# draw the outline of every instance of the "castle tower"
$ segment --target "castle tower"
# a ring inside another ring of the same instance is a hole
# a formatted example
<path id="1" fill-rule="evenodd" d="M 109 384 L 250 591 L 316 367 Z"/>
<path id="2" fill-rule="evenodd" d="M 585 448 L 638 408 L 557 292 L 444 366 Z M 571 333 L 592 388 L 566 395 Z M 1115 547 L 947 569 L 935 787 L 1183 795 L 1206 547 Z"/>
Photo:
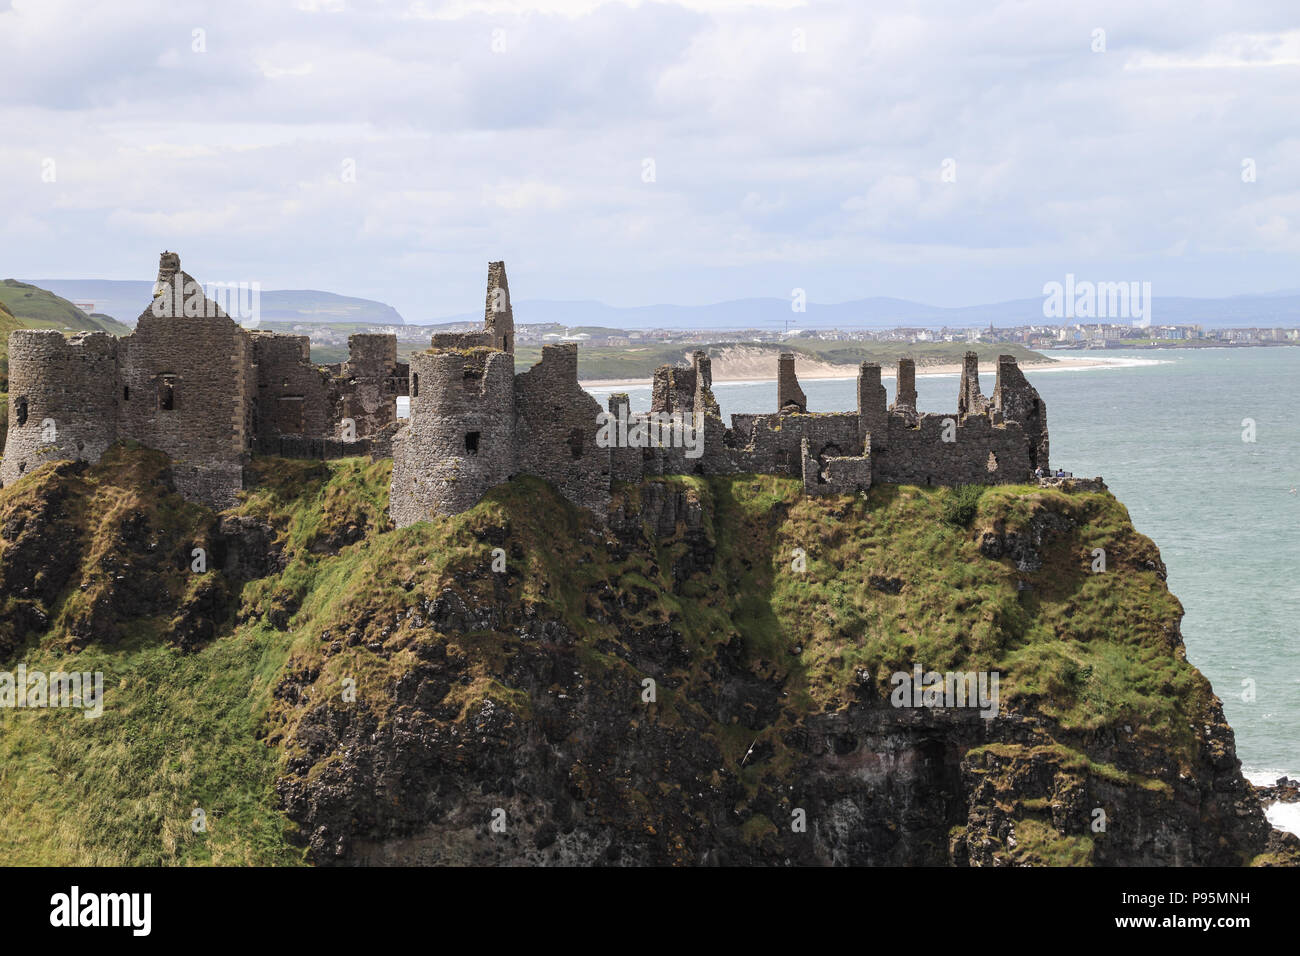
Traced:
<path id="1" fill-rule="evenodd" d="M 513 355 L 515 334 L 513 316 L 504 261 L 489 262 L 485 315 L 485 330 L 488 334 L 490 347 L 501 350 Z"/>
<path id="2" fill-rule="evenodd" d="M 117 437 L 116 427 L 119 381 L 117 369 L 118 341 L 105 332 L 83 333 L 67 339 L 57 330 L 16 330 L 9 336 L 9 427 L 0 468 L 0 485 L 8 486 L 47 461 L 67 459 L 96 461 Z"/>
<path id="3" fill-rule="evenodd" d="M 807 412 L 807 402 L 806 397 L 799 384 L 795 371 L 795 357 L 793 353 L 780 353 L 778 363 L 778 399 L 777 404 L 778 412 L 792 411 L 799 412 Z"/>
<path id="4" fill-rule="evenodd" d="M 448 515 L 467 511 L 495 486 L 505 482 L 515 470 L 514 380 L 513 357 L 500 349 L 477 348 L 467 350 L 425 351 L 412 355 L 410 369 L 412 395 L 409 424 L 394 438 L 391 507 L 393 522 L 400 528 L 437 514 Z"/>

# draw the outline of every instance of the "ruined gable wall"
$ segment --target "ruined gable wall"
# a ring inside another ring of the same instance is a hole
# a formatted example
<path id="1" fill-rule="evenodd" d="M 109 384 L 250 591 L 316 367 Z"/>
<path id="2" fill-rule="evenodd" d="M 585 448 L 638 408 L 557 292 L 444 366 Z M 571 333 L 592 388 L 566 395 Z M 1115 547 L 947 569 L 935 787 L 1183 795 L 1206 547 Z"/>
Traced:
<path id="1" fill-rule="evenodd" d="M 410 421 L 393 437 L 393 470 L 391 484 L 391 512 L 395 525 L 402 527 L 436 514 L 455 514 L 469 509 L 495 486 L 506 481 L 515 470 L 514 384 L 513 357 L 501 351 L 478 349 L 469 351 L 423 352 L 411 356 L 412 399 Z"/>
<path id="2" fill-rule="evenodd" d="M 653 379 L 651 402 L 651 411 L 665 413 L 681 412 L 688 413 L 693 411 L 696 391 L 696 369 L 665 365 L 656 369 Z"/>
<path id="3" fill-rule="evenodd" d="M 7 486 L 47 461 L 65 459 L 96 461 L 117 437 L 116 425 L 118 396 L 117 339 L 106 333 L 84 333 L 67 340 L 61 332 L 50 330 L 16 330 L 9 336 L 9 428 L 0 468 L 0 484 Z M 53 424 L 52 441 L 46 423 L 48 418 Z"/>
<path id="4" fill-rule="evenodd" d="M 896 381 L 896 395 L 894 403 L 890 406 L 890 410 L 906 413 L 916 411 L 917 394 L 915 384 L 915 364 L 913 359 L 905 357 L 900 359 L 897 364 Z"/>
<path id="5" fill-rule="evenodd" d="M 978 357 L 974 351 L 967 351 L 964 356 L 958 396 L 958 413 L 962 418 L 974 414 L 986 414 L 990 406 L 988 400 L 982 396 L 979 380 Z"/>
<path id="6" fill-rule="evenodd" d="M 608 510 L 612 469 L 611 449 L 599 447 L 595 439 L 601 424 L 599 403 L 579 386 L 577 380 L 577 344 L 569 343 L 543 346 L 541 362 L 514 378 L 517 471 L 538 476 L 552 483 L 563 496 L 578 506 L 590 509 L 600 520 L 604 520 Z"/>
<path id="7" fill-rule="evenodd" d="M 150 308 L 140 317 L 120 371 L 125 396 L 119 405 L 119 433 L 165 453 L 173 459 L 177 487 L 186 497 L 220 507 L 233 503 L 241 484 L 242 459 L 249 441 L 248 377 L 252 374 L 252 351 L 248 333 L 223 314 L 198 317 L 155 316 Z M 171 409 L 163 407 L 170 392 Z"/>
<path id="8" fill-rule="evenodd" d="M 1023 427 L 1027 436 L 1031 466 L 1049 467 L 1049 439 L 1045 405 L 1038 393 L 1026 379 L 1012 356 L 1000 355 L 992 405 L 996 417 L 1004 421 L 1018 423 Z"/>

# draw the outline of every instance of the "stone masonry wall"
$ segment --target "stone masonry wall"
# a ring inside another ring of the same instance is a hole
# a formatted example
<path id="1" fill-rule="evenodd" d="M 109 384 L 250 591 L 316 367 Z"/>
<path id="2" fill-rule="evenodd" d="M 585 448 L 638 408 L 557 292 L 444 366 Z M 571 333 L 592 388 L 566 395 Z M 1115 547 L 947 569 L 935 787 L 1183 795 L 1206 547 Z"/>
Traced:
<path id="1" fill-rule="evenodd" d="M 887 392 L 881 381 L 881 367 L 876 363 L 863 362 L 860 368 L 857 386 L 858 410 L 861 436 L 865 443 L 868 433 L 872 439 L 872 448 L 885 448 L 888 440 L 888 425 Z"/>
<path id="2" fill-rule="evenodd" d="M 353 421 L 357 438 L 372 436 L 396 420 L 396 397 L 407 393 L 409 366 L 398 364 L 396 336 L 383 334 L 354 334 L 349 337 L 349 360 L 338 367 L 333 384 L 333 435 L 342 439 L 342 422 L 346 419 Z"/>
<path id="3" fill-rule="evenodd" d="M 201 315 L 156 314 L 149 308 L 140 316 L 120 369 L 123 400 L 119 403 L 118 433 L 168 454 L 173 459 L 177 488 L 187 497 L 220 507 L 231 505 L 242 485 L 242 461 L 251 439 L 247 426 L 252 412 L 247 406 L 248 377 L 252 375 L 252 349 L 249 334 L 213 304 Z"/>
<path id="4" fill-rule="evenodd" d="M 1036 390 L 1028 382 L 1012 356 L 1003 355 L 999 359 L 992 405 L 995 415 L 1003 421 L 1019 423 L 1025 430 L 1029 447 L 1029 459 L 1032 468 L 1040 466 L 1046 470 L 1049 466 L 1049 438 L 1046 415 L 1046 407 Z"/>
<path id="5" fill-rule="evenodd" d="M 797 412 L 807 412 L 807 401 L 806 396 L 799 384 L 795 370 L 795 357 L 793 353 L 780 353 L 778 361 L 778 378 L 777 385 L 778 391 L 777 410 L 782 411 L 791 408 Z"/>
<path id="6" fill-rule="evenodd" d="M 941 485 L 1014 483 L 1028 481 L 1033 469 L 1030 463 L 1028 437 L 1021 427 L 1014 424 L 994 425 L 988 417 L 970 417 L 963 422 L 954 414 L 920 414 L 915 425 L 901 416 L 891 416 L 886 450 L 872 449 L 874 480 L 890 483 L 902 483 L 926 486 Z M 955 440 L 945 442 L 944 435 L 951 435 Z"/>
<path id="7" fill-rule="evenodd" d="M 504 261 L 489 262 L 488 280 L 486 296 L 484 329 L 490 347 L 499 349 L 513 355 L 515 340 L 513 315 Z"/>
<path id="8" fill-rule="evenodd" d="M 748 443 L 733 452 L 737 471 L 744 472 L 787 474 L 797 476 L 802 475 L 802 445 L 806 440 L 813 458 L 857 456 L 863 452 L 863 440 L 860 436 L 859 416 L 854 412 L 840 413 L 790 413 L 775 415 L 756 416 L 752 423 L 752 435 Z"/>
<path id="9" fill-rule="evenodd" d="M 516 471 L 542 477 L 553 484 L 563 496 L 577 505 L 591 510 L 602 521 L 608 510 L 612 469 L 611 449 L 599 447 L 596 440 L 602 410 L 598 402 L 577 384 L 577 343 L 543 346 L 541 362 L 514 378 L 516 426 Z"/>
<path id="10" fill-rule="evenodd" d="M 805 494 L 815 497 L 836 494 L 852 494 L 868 490 L 872 481 L 872 463 L 869 458 L 861 456 L 825 457 L 819 460 L 810 453 L 808 440 L 804 439 L 801 446 L 802 456 L 802 474 Z"/>
<path id="11" fill-rule="evenodd" d="M 251 336 L 256 375 L 257 412 L 255 418 L 255 449 L 264 454 L 281 454 L 281 447 L 280 436 L 322 436 L 334 434 L 330 377 L 327 371 L 310 363 L 310 344 L 308 336 L 253 332 Z"/>

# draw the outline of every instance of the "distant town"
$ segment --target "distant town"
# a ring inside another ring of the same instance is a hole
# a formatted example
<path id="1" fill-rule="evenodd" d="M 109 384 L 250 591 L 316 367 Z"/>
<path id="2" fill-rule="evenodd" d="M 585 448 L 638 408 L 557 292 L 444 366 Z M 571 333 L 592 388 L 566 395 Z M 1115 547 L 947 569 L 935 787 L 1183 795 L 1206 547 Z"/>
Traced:
<path id="1" fill-rule="evenodd" d="M 788 340 L 838 342 L 1017 344 L 1035 350 L 1300 345 L 1300 327 L 1242 328 L 1207 328 L 1200 325 L 1152 325 L 1148 327 L 1102 323 L 972 328 L 944 328 L 898 327 L 890 329 L 809 329 L 793 327 L 782 329 L 689 330 L 665 328 L 633 330 L 549 323 L 516 325 L 517 341 L 520 346 L 537 346 L 557 342 L 580 342 L 591 347 L 624 348 L 643 346 L 743 343 L 780 343 Z M 346 347 L 348 335 L 360 329 L 351 323 L 268 323 L 275 329 L 309 335 L 314 347 Z M 472 322 L 431 325 L 391 325 L 366 327 L 367 331 L 396 334 L 400 346 L 426 346 L 433 331 L 458 332 L 470 330 Z"/>

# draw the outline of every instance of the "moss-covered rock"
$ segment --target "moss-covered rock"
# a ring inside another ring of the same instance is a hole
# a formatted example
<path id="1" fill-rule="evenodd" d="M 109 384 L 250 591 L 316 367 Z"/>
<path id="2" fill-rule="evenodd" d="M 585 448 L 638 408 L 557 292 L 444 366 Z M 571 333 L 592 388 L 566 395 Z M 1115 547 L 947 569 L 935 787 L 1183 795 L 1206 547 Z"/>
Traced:
<path id="1" fill-rule="evenodd" d="M 1160 554 L 1111 495 L 1008 486 L 972 492 L 879 485 L 860 497 L 804 499 L 798 480 L 770 476 L 676 477 L 615 489 L 608 525 L 595 522 L 537 479 L 517 478 L 463 514 L 394 530 L 387 520 L 388 463 L 255 461 L 241 506 L 219 517 L 184 504 L 167 490 L 165 461 L 144 449 L 118 448 L 98 466 L 51 465 L 0 494 L 0 580 L 22 583 L 0 617 L 6 661 L 92 660 L 111 675 L 105 718 L 68 727 L 61 714 L 0 714 L 4 782 L 23 798 L 0 818 L 0 847 L 32 860 L 63 832 L 38 806 L 118 821 L 104 833 L 87 826 L 66 861 L 205 862 L 429 863 L 1094 864 L 1286 864 L 1300 858 L 1295 841 L 1271 831 L 1235 757 L 1232 735 L 1208 682 L 1186 661 L 1178 628 L 1183 609 L 1166 588 Z M 894 707 L 894 674 L 922 670 L 999 674 L 997 715 L 987 719 L 970 707 Z M 221 560 L 208 578 L 195 577 L 182 561 L 193 541 L 206 541 Z M 112 583 L 124 569 L 151 582 L 153 594 L 122 599 Z M 174 737 L 186 756 L 142 773 L 140 753 L 163 754 Z M 206 834 L 188 828 L 194 806 L 219 807 Z M 68 794 L 49 791 L 68 772 L 83 782 Z"/>

